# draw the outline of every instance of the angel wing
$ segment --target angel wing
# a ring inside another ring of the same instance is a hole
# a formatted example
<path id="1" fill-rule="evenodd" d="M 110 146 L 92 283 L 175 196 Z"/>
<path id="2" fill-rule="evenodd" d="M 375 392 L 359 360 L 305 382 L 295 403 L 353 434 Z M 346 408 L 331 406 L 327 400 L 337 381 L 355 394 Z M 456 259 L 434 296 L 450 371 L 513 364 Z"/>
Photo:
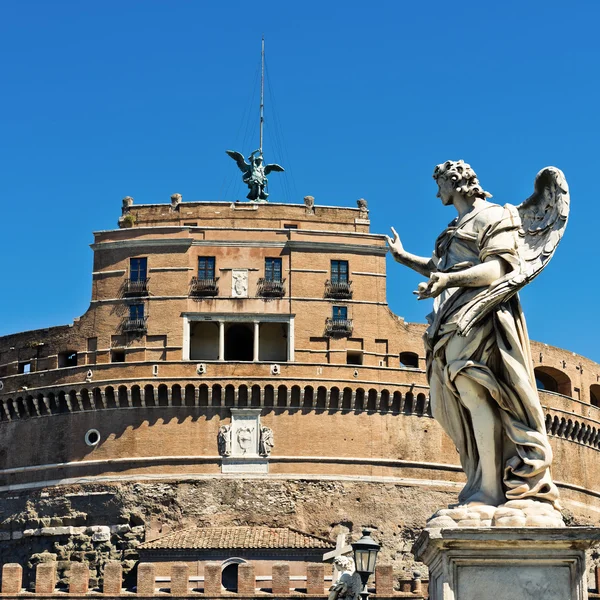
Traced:
<path id="1" fill-rule="evenodd" d="M 284 172 L 284 168 L 277 164 L 269 164 L 265 166 L 265 175 L 267 175 L 271 172 L 273 171 L 280 172 Z"/>
<path id="2" fill-rule="evenodd" d="M 245 173 L 249 170 L 250 164 L 246 162 L 244 156 L 240 153 L 236 151 L 227 150 L 226 152 L 230 157 L 236 161 L 237 165 L 242 172 Z"/>
<path id="3" fill-rule="evenodd" d="M 509 299 L 541 272 L 551 259 L 565 231 L 568 219 L 570 204 L 569 188 L 564 175 L 561 170 L 555 167 L 546 167 L 537 174 L 534 184 L 534 193 L 517 208 L 521 221 L 521 227 L 519 231 L 521 268 L 519 272 L 513 271 L 490 286 L 484 295 L 476 297 L 473 302 L 467 305 L 458 322 L 459 333 L 466 336 L 471 328 L 499 304 Z"/>

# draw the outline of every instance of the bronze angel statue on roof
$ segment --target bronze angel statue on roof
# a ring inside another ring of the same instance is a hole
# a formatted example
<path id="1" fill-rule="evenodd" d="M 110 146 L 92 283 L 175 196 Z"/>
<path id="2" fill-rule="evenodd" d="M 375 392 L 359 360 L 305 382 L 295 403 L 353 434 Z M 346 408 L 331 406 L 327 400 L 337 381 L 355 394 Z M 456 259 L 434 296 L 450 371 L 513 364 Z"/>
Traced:
<path id="1" fill-rule="evenodd" d="M 280 172 L 284 171 L 283 167 L 277 164 L 262 165 L 263 159 L 262 150 L 256 150 L 249 155 L 247 163 L 241 153 L 235 151 L 227 150 L 226 153 L 235 160 L 239 168 L 243 174 L 243 180 L 249 187 L 248 199 L 255 202 L 266 202 L 268 197 L 267 186 L 268 181 L 266 176 L 273 171 Z"/>
<path id="2" fill-rule="evenodd" d="M 470 165 L 459 159 L 438 165 L 433 174 L 442 204 L 454 206 L 459 214 L 439 236 L 431 258 L 415 256 L 404 249 L 395 230 L 388 240 L 391 253 L 398 262 L 428 277 L 416 293 L 419 299 L 434 298 L 433 312 L 428 316 L 428 327 L 424 336 L 432 413 L 456 445 L 468 481 L 459 495 L 459 508 L 465 506 L 471 513 L 480 511 L 488 520 L 496 507 L 503 506 L 524 511 L 522 525 L 562 526 L 557 488 L 551 477 L 552 452 L 546 433 L 544 417 L 536 387 L 527 331 L 517 292 L 539 274 L 552 257 L 565 230 L 569 211 L 569 191 L 564 175 L 558 168 L 548 167 L 537 173 L 532 196 L 518 206 L 493 204 Z M 434 517 L 453 518 L 455 508 L 438 511 Z"/>

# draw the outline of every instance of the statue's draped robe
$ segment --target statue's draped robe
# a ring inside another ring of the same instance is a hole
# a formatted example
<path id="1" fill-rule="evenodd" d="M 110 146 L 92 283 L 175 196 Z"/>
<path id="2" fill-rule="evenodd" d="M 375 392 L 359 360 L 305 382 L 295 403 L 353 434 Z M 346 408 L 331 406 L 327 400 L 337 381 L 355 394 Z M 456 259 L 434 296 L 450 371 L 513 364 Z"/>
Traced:
<path id="1" fill-rule="evenodd" d="M 486 296 L 488 288 L 449 288 L 436 298 L 425 337 L 428 377 L 431 390 L 431 402 L 433 414 L 456 445 L 468 481 L 458 498 L 462 503 L 479 490 L 481 483 L 481 466 L 469 412 L 462 404 L 454 383 L 458 375 L 468 377 L 486 389 L 495 406 L 495 411 L 502 424 L 501 448 L 502 460 L 499 470 L 502 474 L 506 497 L 511 500 L 529 498 L 546 501 L 558 506 L 558 491 L 550 476 L 552 451 L 547 438 L 543 414 L 536 388 L 526 326 L 517 294 L 510 295 L 492 311 L 482 316 L 466 336 L 459 335 L 457 327 L 463 313 Z M 505 261 L 513 274 L 524 269 L 518 236 L 521 224 L 517 209 L 509 205 L 502 207 L 486 202 L 483 206 L 452 222 L 437 240 L 433 258 L 437 272 L 456 272 L 481 263 L 488 257 L 497 257 Z"/>

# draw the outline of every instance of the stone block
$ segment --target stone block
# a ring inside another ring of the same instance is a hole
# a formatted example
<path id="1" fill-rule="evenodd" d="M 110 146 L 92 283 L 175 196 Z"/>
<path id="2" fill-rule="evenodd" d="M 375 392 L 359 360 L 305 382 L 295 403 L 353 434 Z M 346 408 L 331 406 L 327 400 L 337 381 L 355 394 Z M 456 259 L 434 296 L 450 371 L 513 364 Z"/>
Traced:
<path id="1" fill-rule="evenodd" d="M 307 594 L 312 595 L 324 595 L 324 564 L 320 563 L 315 563 L 307 565 Z"/>
<path id="2" fill-rule="evenodd" d="M 23 531 L 15 531 L 13 532 L 12 533 L 12 539 L 15 540 L 23 539 L 24 535 Z"/>
<path id="3" fill-rule="evenodd" d="M 253 564 L 250 563 L 238 564 L 238 588 L 237 593 L 240 595 L 254 596 L 256 592 L 256 585 L 255 568 Z"/>
<path id="4" fill-rule="evenodd" d="M 272 568 L 272 595 L 285 595 L 290 593 L 290 565 L 286 563 L 275 563 Z"/>
<path id="5" fill-rule="evenodd" d="M 104 578 L 103 591 L 104 595 L 118 595 L 121 593 L 122 585 L 122 566 L 120 561 L 109 561 L 105 564 L 104 571 Z"/>
<path id="6" fill-rule="evenodd" d="M 89 585 L 90 571 L 87 563 L 81 562 L 75 562 L 70 564 L 69 573 L 69 593 L 81 595 L 87 594 L 89 590 Z"/>
<path id="7" fill-rule="evenodd" d="M 170 591 L 171 595 L 185 596 L 189 596 L 189 568 L 188 563 L 173 563 L 171 566 L 171 582 Z"/>
<path id="8" fill-rule="evenodd" d="M 377 565 L 375 571 L 375 582 L 377 595 L 392 595 L 394 590 L 394 582 L 393 569 L 392 565 Z"/>
<path id="9" fill-rule="evenodd" d="M 57 575 L 56 562 L 44 562 L 37 565 L 36 570 L 35 590 L 36 594 L 51 594 L 55 591 Z"/>
<path id="10" fill-rule="evenodd" d="M 1 590 L 3 594 L 18 594 L 22 589 L 23 571 L 21 565 L 12 563 L 3 565 L 2 571 L 2 583 Z"/>
<path id="11" fill-rule="evenodd" d="M 218 596 L 222 594 L 221 575 L 221 567 L 219 563 L 206 563 L 204 570 L 204 596 Z"/>
<path id="12" fill-rule="evenodd" d="M 11 532 L 3 531 L 1 531 L 0 534 L 0 541 L 7 541 L 11 539 Z"/>
<path id="13" fill-rule="evenodd" d="M 153 596 L 155 593 L 156 580 L 155 571 L 155 565 L 151 563 L 141 563 L 138 565 L 137 582 L 137 594 L 140 596 Z"/>
<path id="14" fill-rule="evenodd" d="M 429 590 L 430 600 L 478 600 L 491 597 L 495 600 L 513 600 L 517 598 L 525 600 L 583 600 L 587 598 L 587 570 L 585 564 L 585 551 L 600 541 L 600 528 L 582 527 L 565 528 L 501 527 L 485 528 L 425 529 L 415 543 L 412 550 L 416 560 L 424 562 L 428 566 L 430 579 Z"/>

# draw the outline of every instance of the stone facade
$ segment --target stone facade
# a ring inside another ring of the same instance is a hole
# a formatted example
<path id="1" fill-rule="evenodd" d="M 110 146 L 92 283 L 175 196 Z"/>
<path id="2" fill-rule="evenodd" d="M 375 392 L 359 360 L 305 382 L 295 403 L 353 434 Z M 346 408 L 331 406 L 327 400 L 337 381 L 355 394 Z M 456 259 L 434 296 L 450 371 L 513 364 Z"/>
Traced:
<path id="1" fill-rule="evenodd" d="M 36 565 L 55 561 L 58 584 L 68 582 L 68 561 L 87 562 L 92 572 L 91 588 L 102 579 L 107 561 L 121 561 L 125 578 L 135 577 L 138 544 L 162 533 L 187 526 L 256 525 L 291 527 L 332 539 L 343 529 L 358 534 L 362 526 L 374 526 L 385 560 L 406 577 L 414 566 L 408 550 L 430 514 L 453 500 L 464 481 L 454 447 L 430 415 L 422 342 L 423 325 L 407 323 L 390 311 L 386 298 L 386 236 L 370 233 L 365 209 L 297 205 L 206 202 L 140 205 L 127 201 L 120 229 L 95 233 L 91 304 L 86 313 L 70 325 L 0 337 L 0 491 L 2 506 L 0 562 L 23 564 L 25 581 L 34 584 Z M 569 522 L 597 524 L 600 508 L 597 487 L 600 440 L 600 366 L 582 356 L 534 342 L 532 352 L 555 458 L 554 472 Z M 270 451 L 231 459 L 219 453 L 219 429 L 232 424 L 232 409 L 257 415 L 256 425 L 272 431 Z M 234 272 L 244 271 L 243 285 L 236 285 Z"/>

